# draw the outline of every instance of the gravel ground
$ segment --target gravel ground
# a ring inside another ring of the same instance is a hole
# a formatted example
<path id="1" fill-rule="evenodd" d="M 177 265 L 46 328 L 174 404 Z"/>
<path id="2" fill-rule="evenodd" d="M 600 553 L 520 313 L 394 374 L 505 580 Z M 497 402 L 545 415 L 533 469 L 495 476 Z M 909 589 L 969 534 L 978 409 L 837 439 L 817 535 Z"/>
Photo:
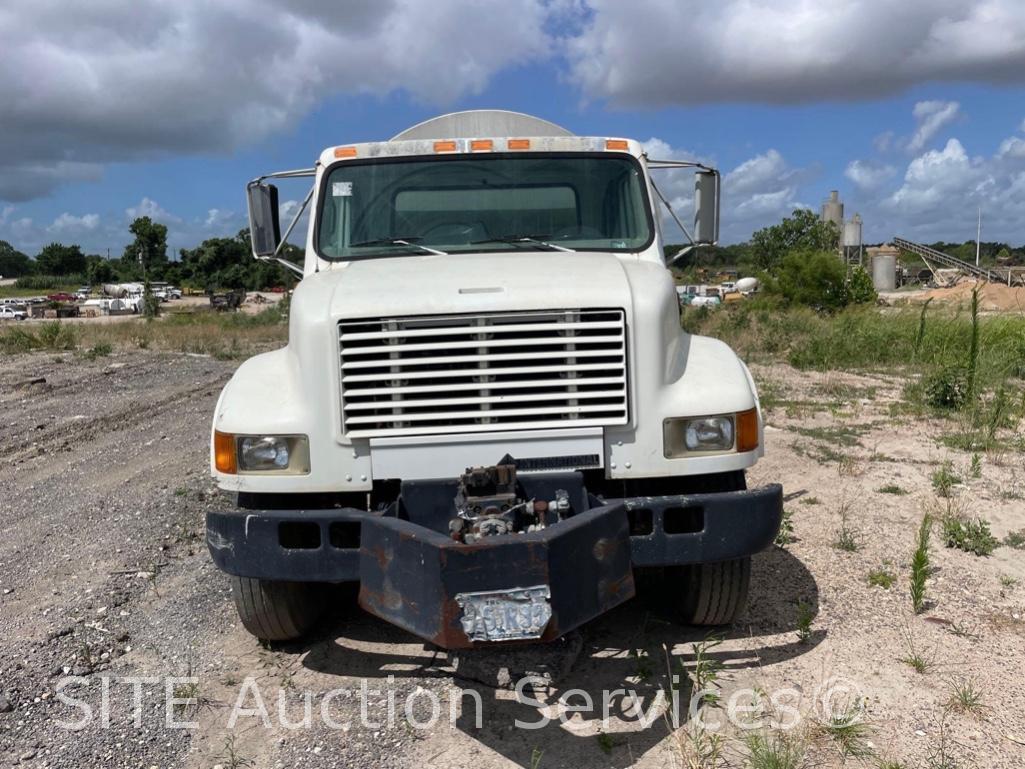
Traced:
<path id="1" fill-rule="evenodd" d="M 654 606 L 635 600 L 588 626 L 564 647 L 458 664 L 403 633 L 353 609 L 339 590 L 332 617 L 305 643 L 265 649 L 243 632 L 234 614 L 227 579 L 211 566 L 203 540 L 203 513 L 225 503 L 207 479 L 207 431 L 215 399 L 235 364 L 202 357 L 139 351 L 92 360 L 70 354 L 9 356 L 0 361 L 0 405 L 4 418 L 0 477 L 0 767 L 368 767 L 655 767 L 684 765 L 694 745 L 648 707 L 672 675 L 693 667 L 703 633 L 674 624 Z M 866 739 L 877 756 L 923 767 L 942 747 L 959 766 L 1020 767 L 1025 761 L 1025 621 L 1025 566 L 1022 552 L 1003 546 L 987 559 L 947 548 L 934 535 L 928 609 L 915 617 L 907 597 L 907 571 L 915 530 L 924 511 L 940 505 L 929 478 L 945 459 L 965 481 L 953 491 L 957 506 L 989 519 L 998 538 L 1025 526 L 1021 454 L 985 454 L 979 478 L 971 477 L 968 455 L 940 447 L 937 437 L 952 426 L 909 417 L 895 427 L 889 411 L 903 384 L 897 377 L 805 374 L 778 365 L 754 371 L 778 404 L 768 414 L 767 457 L 750 473 L 749 484 L 783 481 L 794 526 L 794 542 L 755 557 L 750 604 L 739 625 L 707 653 L 717 663 L 722 707 L 705 709 L 715 723 L 734 693 L 741 702 L 783 690 L 795 693 L 810 764 L 843 766 L 838 745 L 814 725 L 817 693 L 840 678 L 867 700 Z M 514 692 L 481 683 L 505 663 L 525 668 L 572 666 L 536 697 L 546 703 L 595 701 L 595 709 L 541 725 L 539 713 L 559 713 L 517 701 Z M 56 686 L 68 675 L 82 678 L 64 691 L 99 711 L 104 677 L 109 679 L 109 728 L 97 717 L 76 732 L 60 724 L 82 718 L 83 708 L 58 700 Z M 985 708 L 961 714 L 947 708 L 952 681 L 971 680 L 981 693 Z M 609 720 L 600 722 L 603 691 L 634 690 L 652 721 L 630 709 L 625 693 L 612 695 Z M 729 728 L 722 753 L 731 766 L 743 765 L 738 728 Z M 168 728 L 163 687 L 187 701 L 170 714 L 194 727 Z M 858 550 L 849 553 L 833 547 L 845 514 Z M 241 714 L 230 728 L 238 700 L 255 711 L 258 693 L 269 713 L 266 726 L 257 713 Z M 867 584 L 873 569 L 890 570 L 898 581 L 889 589 Z M 924 674 L 906 665 L 909 643 L 931 664 Z M 440 702 L 441 721 L 431 729 L 410 725 L 429 720 L 432 698 Z M 158 679 L 142 684 L 137 720 L 133 702 L 132 676 Z M 311 726 L 301 727 L 305 699 L 311 702 Z M 474 697 L 481 699 L 482 727 L 474 725 Z M 885 484 L 899 485 L 906 495 L 879 493 Z M 196 677 L 196 683 L 164 681 L 167 676 Z M 451 701 L 465 705 L 450 724 Z M 283 725 L 281 711 L 300 728 Z M 516 718 L 537 728 L 514 728 Z"/>

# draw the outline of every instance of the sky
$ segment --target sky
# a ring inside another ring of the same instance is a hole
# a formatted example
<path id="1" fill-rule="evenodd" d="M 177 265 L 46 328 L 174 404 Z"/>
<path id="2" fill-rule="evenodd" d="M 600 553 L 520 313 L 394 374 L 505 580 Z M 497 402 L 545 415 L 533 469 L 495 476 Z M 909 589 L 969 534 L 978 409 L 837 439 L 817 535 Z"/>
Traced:
<path id="1" fill-rule="evenodd" d="M 89 253 L 121 255 L 133 217 L 145 214 L 168 225 L 172 252 L 245 227 L 244 184 L 263 172 L 310 166 L 325 146 L 385 139 L 433 115 L 464 109 L 501 108 L 536 114 L 582 135 L 623 136 L 644 141 L 651 156 L 712 162 L 724 172 L 723 242 L 738 242 L 802 206 L 817 209 L 833 188 L 840 191 L 848 213 L 863 215 L 867 243 L 899 236 L 927 242 L 973 240 L 981 207 L 985 239 L 1025 244 L 1025 3 L 1017 0 L 516 0 L 25 0 L 5 0 L 0 8 L 0 237 L 31 256 L 48 242 L 78 243 Z M 671 170 L 661 185 L 682 213 L 691 211 L 689 176 Z M 286 200 L 301 198 L 306 191 L 296 182 L 281 191 Z"/>

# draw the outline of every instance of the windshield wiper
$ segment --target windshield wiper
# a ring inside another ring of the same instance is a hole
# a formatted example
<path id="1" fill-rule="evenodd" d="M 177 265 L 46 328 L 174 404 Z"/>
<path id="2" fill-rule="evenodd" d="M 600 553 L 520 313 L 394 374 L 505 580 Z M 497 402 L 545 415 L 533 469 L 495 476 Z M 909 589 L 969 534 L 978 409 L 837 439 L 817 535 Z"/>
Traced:
<path id="1" fill-rule="evenodd" d="M 576 250 L 561 246 L 546 241 L 545 239 L 551 236 L 544 234 L 539 234 L 535 235 L 511 235 L 480 240 L 471 242 L 471 245 L 494 243 L 523 244 L 543 247 L 555 251 L 572 252 Z"/>
<path id="2" fill-rule="evenodd" d="M 363 241 L 358 243 L 350 244 L 350 248 L 366 247 L 388 245 L 398 245 L 420 250 L 421 252 L 439 255 L 448 255 L 448 252 L 430 248 L 415 242 L 423 239 L 418 236 L 412 236 L 410 237 L 403 237 L 385 238 Z"/>

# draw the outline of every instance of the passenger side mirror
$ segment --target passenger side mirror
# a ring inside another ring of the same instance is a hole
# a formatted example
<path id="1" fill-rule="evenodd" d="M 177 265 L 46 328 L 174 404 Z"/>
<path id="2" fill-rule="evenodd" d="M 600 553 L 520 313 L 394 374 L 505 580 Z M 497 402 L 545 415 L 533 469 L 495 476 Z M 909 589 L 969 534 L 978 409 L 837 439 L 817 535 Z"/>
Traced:
<path id="1" fill-rule="evenodd" d="M 704 246 L 717 244 L 719 237 L 720 185 L 720 175 L 718 171 L 712 170 L 700 170 L 695 175 L 695 192 L 694 237 L 695 245 Z"/>
<path id="2" fill-rule="evenodd" d="M 281 240 L 278 199 L 278 191 L 276 186 L 253 182 L 247 186 L 250 232 L 253 254 L 257 257 L 274 257 Z"/>

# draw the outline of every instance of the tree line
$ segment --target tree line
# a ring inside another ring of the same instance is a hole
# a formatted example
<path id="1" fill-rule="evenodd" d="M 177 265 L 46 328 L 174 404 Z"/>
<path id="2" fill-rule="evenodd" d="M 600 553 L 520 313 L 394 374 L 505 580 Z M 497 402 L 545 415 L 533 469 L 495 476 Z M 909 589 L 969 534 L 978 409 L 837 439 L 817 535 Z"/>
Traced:
<path id="1" fill-rule="evenodd" d="M 180 249 L 178 261 L 168 259 L 166 226 L 145 216 L 134 219 L 129 228 L 134 240 L 126 246 L 121 257 L 109 259 L 99 255 L 84 253 L 79 245 L 54 242 L 44 246 L 33 259 L 6 242 L 0 240 L 0 275 L 6 278 L 17 278 L 29 288 L 46 288 L 50 282 L 55 285 L 79 282 L 95 285 L 114 282 L 161 281 L 207 290 L 232 289 L 256 290 L 291 285 L 289 273 L 278 264 L 258 261 L 251 256 L 249 229 L 240 230 L 234 237 L 209 238 L 193 249 Z M 284 257 L 301 264 L 304 252 L 289 243 L 283 250 Z"/>

